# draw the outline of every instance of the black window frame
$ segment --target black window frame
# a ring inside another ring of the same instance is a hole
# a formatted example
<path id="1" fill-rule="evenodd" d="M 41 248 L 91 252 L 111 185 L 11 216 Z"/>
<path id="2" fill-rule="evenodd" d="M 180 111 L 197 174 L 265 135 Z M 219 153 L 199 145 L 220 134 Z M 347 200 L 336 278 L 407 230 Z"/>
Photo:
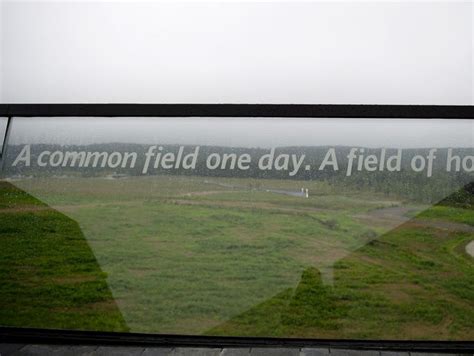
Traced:
<path id="1" fill-rule="evenodd" d="M 355 118 L 378 119 L 459 119 L 474 120 L 474 106 L 400 105 L 317 105 L 285 104 L 0 104 L 0 117 L 8 117 L 8 121 L 4 145 L 8 144 L 8 136 L 12 117 L 172 117 L 244 117 L 317 118 L 346 119 Z M 426 341 L 318 339 L 245 337 L 219 337 L 107 332 L 6 327 L 0 326 L 0 342 L 29 343 L 124 345 L 215 347 L 307 347 L 344 348 L 364 350 L 376 350 L 474 353 L 474 341 Z"/>

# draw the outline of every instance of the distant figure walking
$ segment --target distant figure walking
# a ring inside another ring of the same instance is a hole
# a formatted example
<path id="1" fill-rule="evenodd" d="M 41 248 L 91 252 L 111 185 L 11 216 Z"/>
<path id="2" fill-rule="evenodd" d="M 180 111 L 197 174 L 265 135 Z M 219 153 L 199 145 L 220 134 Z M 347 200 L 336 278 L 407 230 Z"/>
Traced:
<path id="1" fill-rule="evenodd" d="M 307 187 L 305 190 L 305 198 L 309 198 L 309 191 Z"/>

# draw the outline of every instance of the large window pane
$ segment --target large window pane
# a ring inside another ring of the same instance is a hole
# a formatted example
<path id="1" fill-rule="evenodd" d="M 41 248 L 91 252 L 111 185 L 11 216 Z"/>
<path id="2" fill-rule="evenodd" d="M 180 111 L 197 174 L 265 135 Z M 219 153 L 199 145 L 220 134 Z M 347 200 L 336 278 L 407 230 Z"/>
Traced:
<path id="1" fill-rule="evenodd" d="M 3 145 L 6 133 L 7 124 L 8 118 L 4 117 L 0 117 L 0 156 L 2 153 L 3 149 Z"/>
<path id="2" fill-rule="evenodd" d="M 471 120 L 213 118 L 13 118 L 0 189 L 0 324 L 11 326 L 158 333 L 319 338 L 473 340 L 474 298 L 473 128 Z"/>

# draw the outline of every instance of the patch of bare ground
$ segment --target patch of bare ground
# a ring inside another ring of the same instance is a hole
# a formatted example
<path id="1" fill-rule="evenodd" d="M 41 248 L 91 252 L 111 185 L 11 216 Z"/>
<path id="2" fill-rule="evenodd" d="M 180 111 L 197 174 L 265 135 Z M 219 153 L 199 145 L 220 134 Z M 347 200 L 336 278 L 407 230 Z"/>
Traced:
<path id="1" fill-rule="evenodd" d="M 355 339 L 363 337 L 367 337 L 367 333 L 373 332 L 377 334 L 377 339 L 406 340 L 423 340 L 427 339 L 427 335 L 430 335 L 432 340 L 452 340 L 453 338 L 449 329 L 452 321 L 446 317 L 442 322 L 436 325 L 421 323 L 408 323 L 400 325 L 400 327 L 392 330 L 384 329 L 386 332 L 380 336 L 380 329 L 383 327 L 379 325 L 371 325 L 361 322 L 357 325 L 353 323 L 346 323 L 342 320 L 337 329 L 333 330 L 326 330 L 315 327 L 308 327 L 291 329 L 289 336 L 308 338 L 313 338 L 334 339 L 339 338 L 341 334 L 346 335 L 351 335 Z M 456 340 L 471 340 L 474 334 L 474 330 L 456 330 Z M 235 328 L 229 322 L 229 330 L 234 330 L 239 328 L 238 323 Z"/>
<path id="2" fill-rule="evenodd" d="M 66 276 L 56 277 L 52 278 L 52 281 L 59 284 L 72 284 L 81 283 L 85 282 L 96 281 L 98 277 L 93 275 L 69 275 L 71 276 Z"/>
<path id="3" fill-rule="evenodd" d="M 397 273 L 399 271 L 399 267 L 395 265 L 390 264 L 387 260 L 379 259 L 377 257 L 373 257 L 365 255 L 358 253 L 351 255 L 349 261 L 358 263 L 362 261 L 363 262 L 369 265 L 380 267 L 389 272 Z M 372 240 L 375 241 L 377 240 Z"/>
<path id="4" fill-rule="evenodd" d="M 387 328 L 382 325 L 374 324 L 368 325 L 363 322 L 356 325 L 353 323 L 343 323 L 342 328 L 333 333 L 333 338 L 340 334 L 349 335 L 354 335 L 354 338 L 360 338 L 360 335 L 367 335 L 368 332 L 373 332 L 377 334 L 377 339 L 406 340 L 471 340 L 474 336 L 474 329 L 456 330 L 455 334 L 451 330 L 451 326 L 453 322 L 452 318 L 445 317 L 440 323 L 436 324 L 420 322 L 407 322 L 398 324 L 395 328 Z M 381 334 L 380 332 L 382 328 L 384 332 Z"/>
<path id="5" fill-rule="evenodd" d="M 377 209 L 372 210 L 364 214 L 359 214 L 352 216 L 361 222 L 366 223 L 372 226 L 394 227 L 399 225 L 409 220 L 410 218 L 406 216 L 412 209 L 405 207 L 392 207 Z"/>
<path id="6" fill-rule="evenodd" d="M 372 257 L 367 255 L 360 254 L 357 256 L 357 260 L 360 261 L 364 262 L 371 265 L 377 265 L 386 267 L 387 266 L 386 262 L 376 257 Z"/>
<path id="7" fill-rule="evenodd" d="M 402 220 L 406 220 L 410 219 L 405 215 L 412 209 L 406 207 L 400 206 L 396 206 L 394 207 L 388 207 L 379 209 L 375 209 L 371 211 L 370 210 L 370 215 L 376 217 L 384 218 L 388 218 L 392 219 L 393 218 Z"/>
<path id="8" fill-rule="evenodd" d="M 326 241 L 319 240 L 315 240 L 312 244 L 308 246 L 303 250 L 300 249 L 290 250 L 287 252 L 289 256 L 299 259 L 306 264 L 307 264 L 319 267 L 326 266 L 330 266 L 334 264 L 334 262 L 339 260 L 343 258 L 349 254 L 350 250 L 346 248 L 342 245 L 338 243 L 330 243 Z"/>
<path id="9" fill-rule="evenodd" d="M 166 330 L 160 331 L 161 332 L 169 334 L 198 334 L 202 333 L 202 330 L 209 330 L 217 326 L 225 321 L 222 320 L 215 319 L 209 318 L 190 318 L 188 319 L 176 320 L 173 324 L 167 327 Z"/>
<path id="10" fill-rule="evenodd" d="M 446 230 L 450 232 L 461 232 L 474 233 L 474 226 L 466 224 L 449 221 L 447 221 L 436 219 L 437 220 L 431 219 L 424 219 L 416 218 L 409 222 L 414 226 L 425 227 L 429 227 L 441 230 Z"/>
<path id="11" fill-rule="evenodd" d="M 312 327 L 302 327 L 300 328 L 295 328 L 288 331 L 290 337 L 304 338 L 308 338 L 331 339 L 335 339 L 340 338 L 341 333 L 340 329 L 334 330 L 325 330 L 320 328 Z"/>
<path id="12" fill-rule="evenodd" d="M 224 193 L 232 193 L 236 191 L 232 190 L 215 190 L 213 191 L 204 191 L 192 192 L 184 194 L 185 197 L 200 196 L 205 196 Z"/>
<path id="13" fill-rule="evenodd" d="M 151 270 L 145 269 L 129 269 L 129 271 L 128 272 L 133 275 L 133 276 L 138 278 L 142 278 L 148 275 L 150 271 Z"/>
<path id="14" fill-rule="evenodd" d="M 416 217 L 410 219 L 407 215 L 412 209 L 405 207 L 391 207 L 389 208 L 385 208 L 373 210 L 365 214 L 353 215 L 354 218 L 371 226 L 385 227 L 392 229 L 398 226 L 402 225 L 407 228 L 416 228 L 420 229 L 425 228 L 432 228 L 437 237 L 449 237 L 449 233 L 456 232 L 474 233 L 474 227 L 467 224 L 436 219 L 427 219 Z M 472 252 L 471 256 L 474 256 L 474 251 L 470 251 Z M 474 243 L 472 249 L 474 250 Z"/>
<path id="15" fill-rule="evenodd" d="M 78 204 L 62 205 L 54 206 L 55 209 L 62 212 L 66 212 L 64 213 L 75 211 L 79 209 L 88 208 L 95 208 L 104 206 L 105 207 L 133 206 L 139 203 L 143 203 L 142 199 L 138 201 L 134 200 L 130 200 L 132 201 L 119 201 L 100 203 L 101 202 L 82 204 Z"/>
<path id="16" fill-rule="evenodd" d="M 381 287 L 380 291 L 382 294 L 396 304 L 401 303 L 409 302 L 415 299 L 417 294 L 423 292 L 423 288 L 421 286 L 413 284 L 393 283 L 391 284 L 383 284 L 379 286 Z"/>
<path id="17" fill-rule="evenodd" d="M 405 338 L 417 339 L 421 339 L 426 338 L 427 335 L 436 335 L 436 340 L 446 340 L 450 339 L 451 334 L 450 330 L 450 326 L 453 322 L 451 318 L 445 317 L 441 322 L 437 324 L 423 323 L 419 322 L 407 323 L 402 326 L 400 333 Z M 456 334 L 457 338 L 461 335 Z"/>
<path id="18" fill-rule="evenodd" d="M 12 208 L 0 208 L 0 213 L 25 213 L 30 212 L 49 211 L 53 210 L 50 207 L 46 206 L 26 205 L 22 206 L 20 206 Z"/>
<path id="19" fill-rule="evenodd" d="M 323 212 L 328 210 L 323 209 L 303 207 L 299 208 L 288 208 L 280 207 L 270 203 L 254 202 L 228 201 L 216 201 L 212 200 L 200 201 L 181 199 L 171 199 L 166 202 L 179 205 L 200 206 L 213 208 L 214 207 L 236 208 L 245 209 L 252 209 L 267 210 L 276 212 L 291 213 L 318 212 Z"/>
<path id="20" fill-rule="evenodd" d="M 50 310 L 53 312 L 85 312 L 92 311 L 116 311 L 117 307 L 116 300 L 110 298 L 110 300 L 91 303 L 85 304 L 80 307 L 55 307 Z"/>

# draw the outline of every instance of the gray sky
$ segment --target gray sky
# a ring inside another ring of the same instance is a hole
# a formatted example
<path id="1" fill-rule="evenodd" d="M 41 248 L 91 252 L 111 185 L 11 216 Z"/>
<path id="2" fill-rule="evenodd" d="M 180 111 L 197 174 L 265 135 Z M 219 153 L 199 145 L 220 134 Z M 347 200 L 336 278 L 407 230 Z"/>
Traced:
<path id="1" fill-rule="evenodd" d="M 315 119 L 231 118 L 56 118 L 15 118 L 12 127 L 10 143 L 15 144 L 40 143 L 63 144 L 82 144 L 116 142 L 164 144 L 213 145 L 236 147 L 259 147 L 340 145 L 371 147 L 398 147 L 402 148 L 421 147 L 474 147 L 474 122 L 470 120 L 437 120 L 407 119 L 389 120 L 379 119 Z"/>
<path id="2" fill-rule="evenodd" d="M 295 1 L 236 2 L 124 1 L 33 1 L 1 0 L 0 101 L 8 103 L 78 102 L 191 103 L 292 103 L 443 104 L 473 104 L 473 5 L 471 1 L 418 2 L 406 1 L 299 2 Z"/>

